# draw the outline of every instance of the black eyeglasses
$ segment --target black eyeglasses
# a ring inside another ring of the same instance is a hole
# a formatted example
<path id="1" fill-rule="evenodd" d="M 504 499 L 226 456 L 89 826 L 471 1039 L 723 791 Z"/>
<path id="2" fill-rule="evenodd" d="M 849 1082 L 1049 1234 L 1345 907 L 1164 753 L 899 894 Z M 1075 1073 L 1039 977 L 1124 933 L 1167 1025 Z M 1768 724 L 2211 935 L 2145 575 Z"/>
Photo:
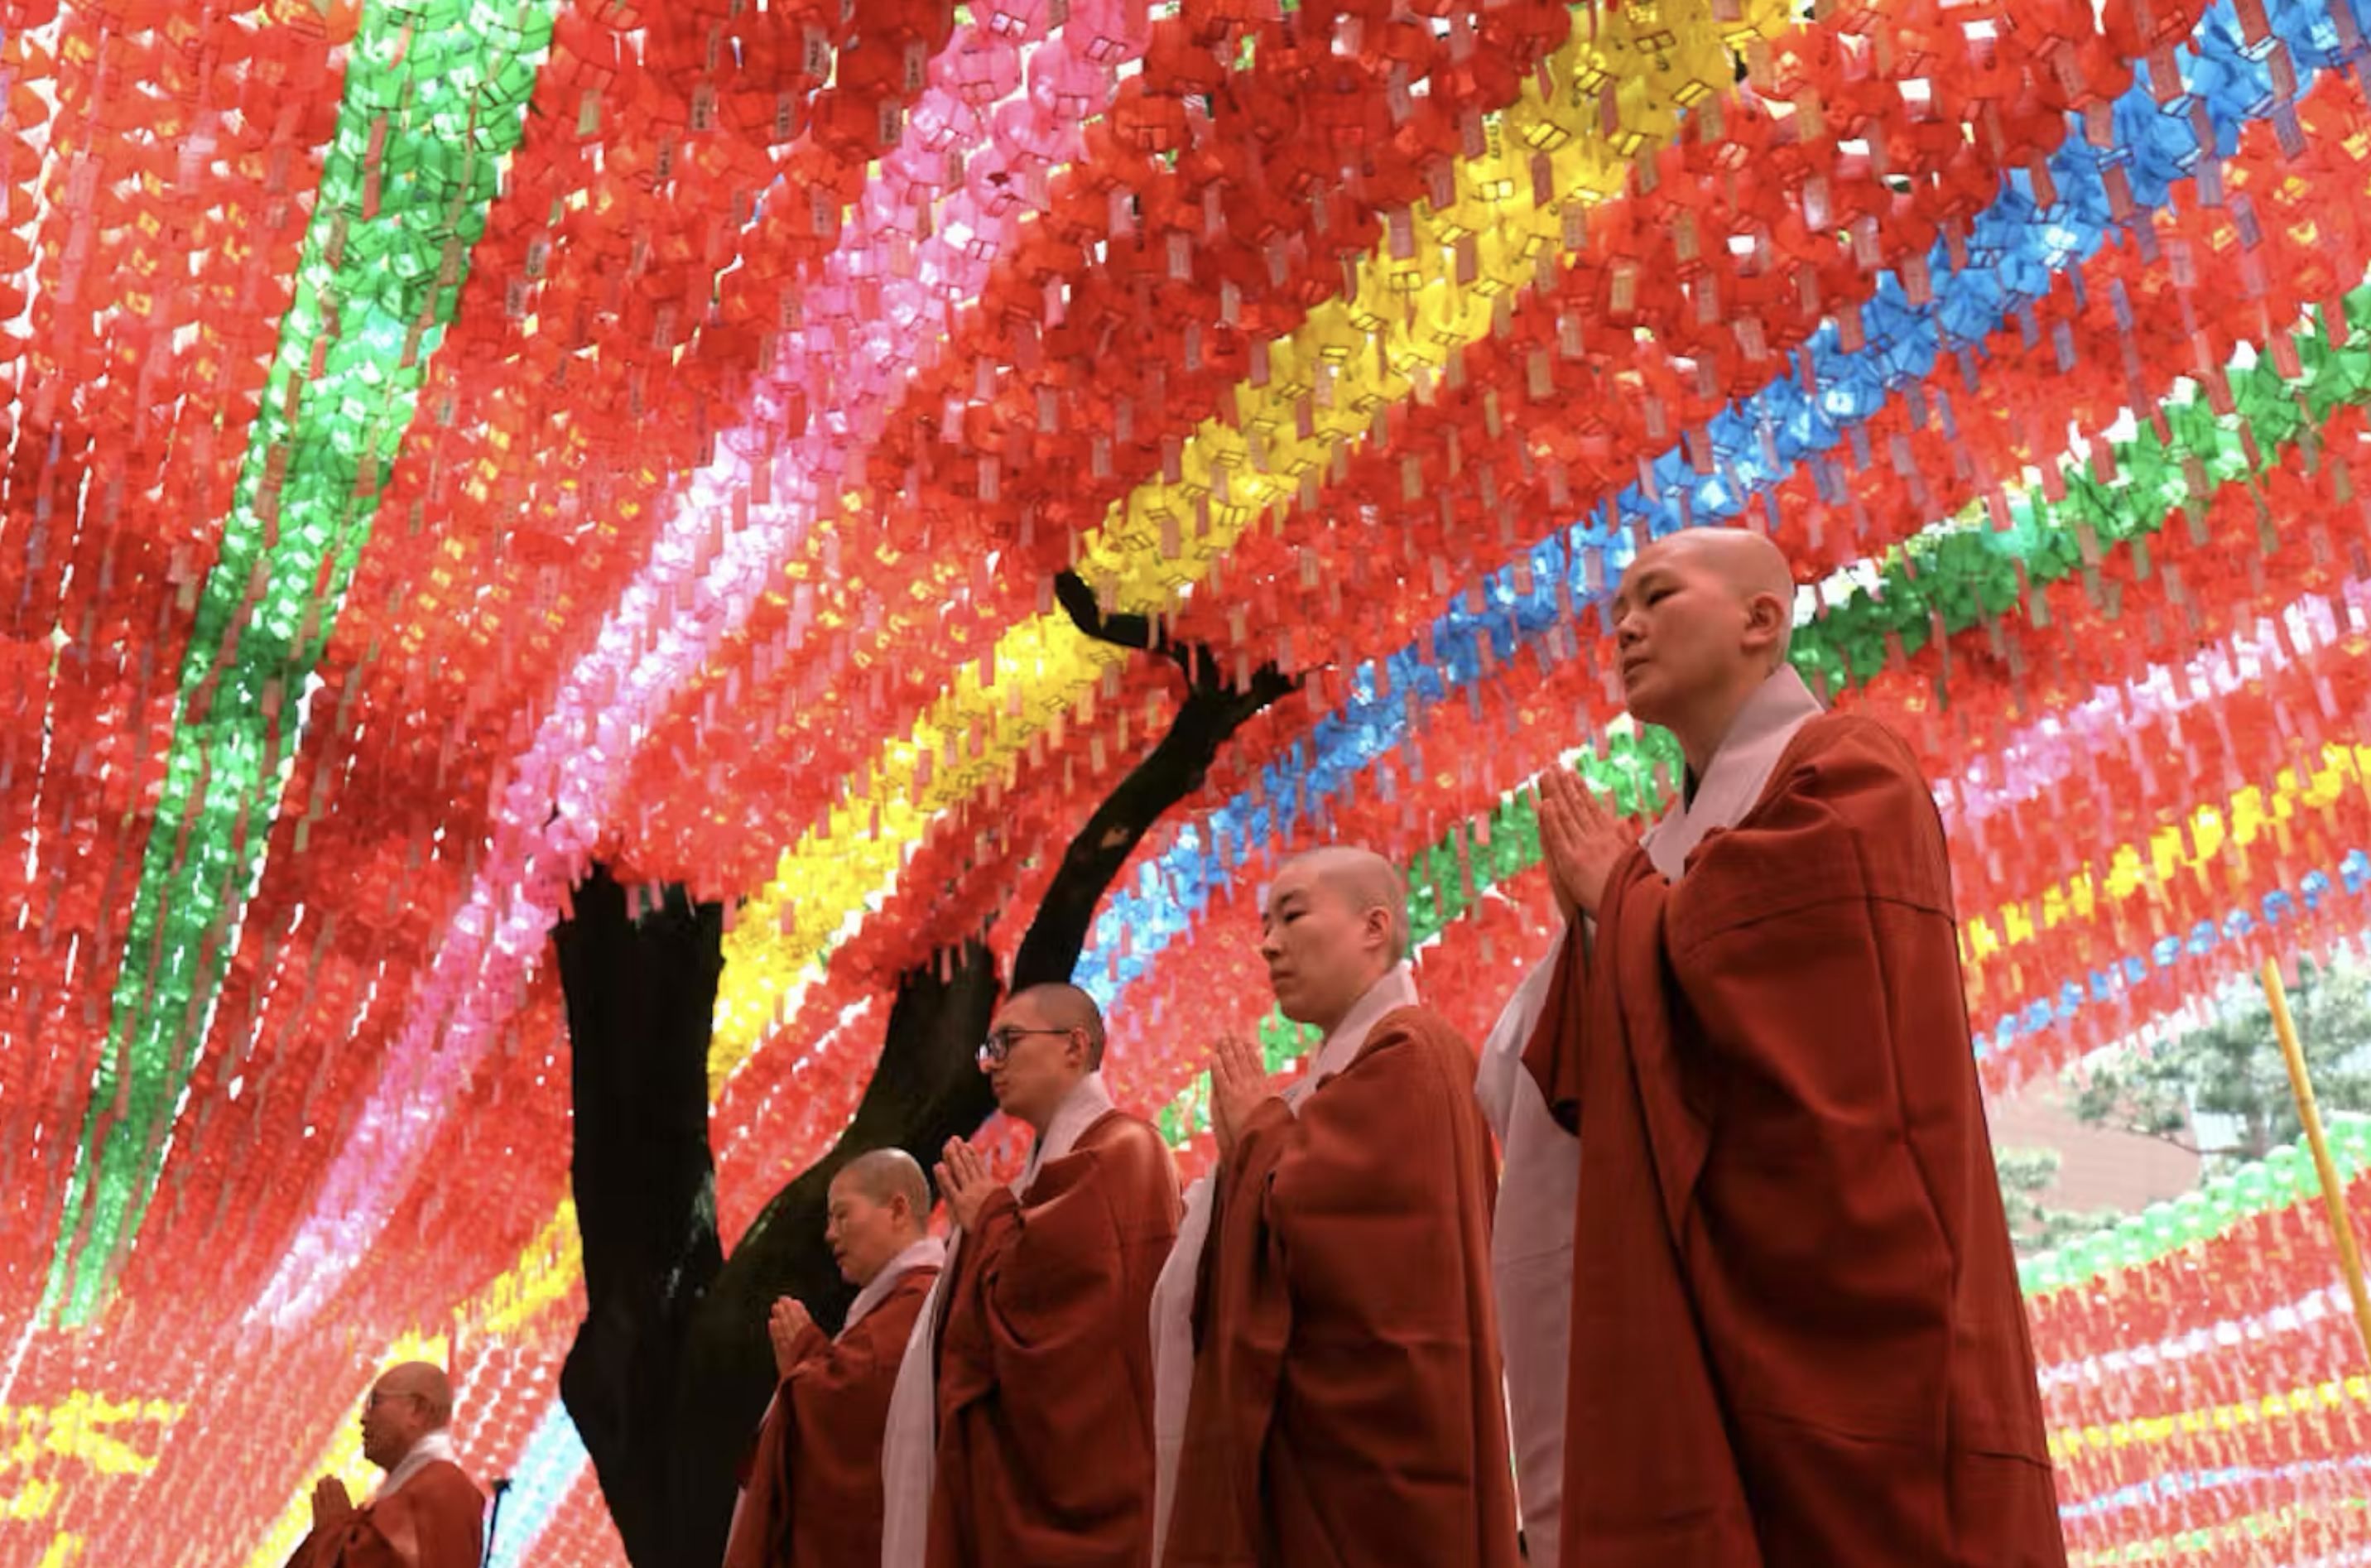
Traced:
<path id="1" fill-rule="evenodd" d="M 991 1066 L 1003 1062 L 1010 1056 L 1014 1040 L 1030 1035 L 1065 1035 L 1073 1032 L 1068 1028 L 1030 1028 L 1008 1027 L 993 1032 L 977 1049 L 977 1058 L 982 1066 Z"/>

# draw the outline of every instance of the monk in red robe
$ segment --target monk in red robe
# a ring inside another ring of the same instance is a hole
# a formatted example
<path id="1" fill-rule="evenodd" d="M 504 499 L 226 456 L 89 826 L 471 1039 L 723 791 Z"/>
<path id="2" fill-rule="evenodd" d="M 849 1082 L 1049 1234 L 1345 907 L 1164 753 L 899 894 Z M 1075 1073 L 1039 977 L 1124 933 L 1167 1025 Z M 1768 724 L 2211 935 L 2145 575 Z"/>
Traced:
<path id="1" fill-rule="evenodd" d="M 1472 1089 L 1476 1057 L 1451 1025 L 1418 1002 L 1406 966 L 1405 880 L 1394 866 L 1370 852 L 1336 847 L 1297 858 L 1279 870 L 1265 907 L 1262 950 L 1281 1012 L 1327 1034 L 1310 1076 L 1290 1098 L 1270 1092 L 1255 1046 L 1223 1040 L 1210 1068 L 1220 1158 L 1201 1263 L 1191 1386 L 1164 1544 L 1163 1568 L 1507 1568 L 1517 1561 L 1517 1528 L 1488 1250 L 1495 1155 Z"/>
<path id="2" fill-rule="evenodd" d="M 452 1387 L 444 1370 L 429 1363 L 405 1363 L 390 1368 L 376 1380 L 366 1399 L 361 1423 L 364 1455 L 387 1474 L 371 1499 L 357 1508 L 340 1480 L 326 1476 L 317 1484 L 312 1500 L 314 1527 L 290 1560 L 289 1568 L 480 1568 L 485 1499 L 456 1462 L 448 1430 L 453 1409 Z"/>
<path id="3" fill-rule="evenodd" d="M 1023 1175 L 1009 1187 L 993 1180 L 980 1156 L 961 1139 L 949 1142 L 937 1177 L 958 1230 L 934 1305 L 909 1347 L 885 1459 L 891 1514 L 884 1561 L 893 1568 L 916 1561 L 912 1522 L 926 1521 L 927 1568 L 1143 1568 L 1151 1555 L 1153 1395 L 1148 1323 L 1150 1293 L 1175 1234 L 1180 1199 L 1170 1151 L 1153 1126 L 1115 1109 L 1099 1073 L 1105 1048 L 1104 1022 L 1091 997 L 1066 984 L 1024 988 L 1003 1005 L 979 1056 L 1001 1110 L 1039 1135 Z M 928 1389 L 937 1422 L 932 1464 L 924 1470 L 911 1463 L 919 1390 Z"/>
<path id="4" fill-rule="evenodd" d="M 883 1537 L 882 1450 L 892 1391 L 907 1342 L 942 1266 L 943 1245 L 925 1233 L 931 1193 L 919 1164 L 902 1151 L 885 1148 L 859 1156 L 835 1177 L 828 1191 L 826 1237 L 844 1278 L 860 1289 L 837 1336 L 826 1337 L 799 1302 L 787 1297 L 775 1302 L 769 1326 L 779 1376 L 778 1389 L 761 1425 L 727 1543 L 723 1568 L 880 1568 Z"/>
<path id="5" fill-rule="evenodd" d="M 1669 868 L 1668 842 L 1639 847 L 1572 776 L 1554 772 L 1541 783 L 1542 841 L 1561 903 L 1594 928 L 1567 941 L 1525 1055 L 1548 1106 L 1579 1137 L 1561 1532 L 1566 1568 L 2058 1568 L 2065 1560 L 2030 1347 L 1967 1026 L 1945 835 L 1914 754 L 1870 721 L 1821 714 L 1795 719 L 1750 807 Z M 1671 730 L 1687 758 L 1687 801 L 1724 788 L 1729 752 L 1758 747 L 1799 686 L 1785 661 L 1795 585 L 1783 556 L 1761 536 L 1704 529 L 1641 550 L 1613 602 L 1619 657 L 1633 717 Z"/>

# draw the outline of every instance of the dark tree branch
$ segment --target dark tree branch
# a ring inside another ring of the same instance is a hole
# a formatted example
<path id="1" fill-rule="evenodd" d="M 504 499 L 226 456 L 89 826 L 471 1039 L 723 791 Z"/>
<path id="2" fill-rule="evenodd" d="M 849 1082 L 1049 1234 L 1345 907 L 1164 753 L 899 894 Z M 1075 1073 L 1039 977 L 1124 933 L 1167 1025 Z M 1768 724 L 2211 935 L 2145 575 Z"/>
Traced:
<path id="1" fill-rule="evenodd" d="M 1093 589 L 1074 571 L 1065 570 L 1055 576 L 1055 597 L 1082 634 L 1106 644 L 1157 653 L 1179 667 L 1191 691 L 1209 694 L 1213 699 L 1266 691 L 1261 707 L 1299 687 L 1299 677 L 1284 675 L 1273 663 L 1262 664 L 1240 688 L 1223 676 L 1221 661 L 1206 644 L 1176 641 L 1151 617 L 1140 614 L 1105 614 Z"/>
<path id="2" fill-rule="evenodd" d="M 1102 802 L 1071 842 L 1014 959 L 1012 983 L 1016 987 L 1070 978 L 1102 897 L 1144 835 L 1169 808 L 1200 790 L 1220 748 L 1244 722 L 1300 686 L 1271 664 L 1261 665 L 1244 688 L 1222 683 L 1215 676 L 1218 662 L 1197 647 L 1191 650 L 1207 674 L 1189 684 L 1185 699 L 1162 739 Z"/>
<path id="3" fill-rule="evenodd" d="M 584 1243 L 588 1313 L 562 1376 L 562 1393 L 592 1455 L 630 1559 L 639 1568 L 711 1568 L 721 1556 L 733 1505 L 734 1470 L 773 1385 L 766 1308 L 778 1295 L 798 1297 L 826 1327 L 836 1326 L 852 1297 L 821 1241 L 828 1182 L 850 1159 L 874 1148 L 901 1147 L 928 1167 L 949 1139 L 974 1133 L 994 1107 L 974 1056 L 1001 993 L 985 931 L 900 975 L 881 1056 L 851 1123 L 833 1150 L 775 1194 L 726 1261 L 719 1258 L 706 1116 L 705 1066 L 722 930 L 712 906 L 692 914 L 675 894 L 661 917 L 637 927 L 627 919 L 623 892 L 597 869 L 558 936 L 575 1056 L 575 1185 Z M 1146 832 L 1170 809 L 1200 790 L 1218 754 L 1243 724 L 1300 684 L 1266 663 L 1236 686 L 1207 649 L 1173 640 L 1144 616 L 1104 614 L 1084 582 L 1066 571 L 1054 584 L 1058 602 L 1088 637 L 1170 659 L 1185 674 L 1186 695 L 1168 731 L 1095 810 L 1070 844 L 1014 959 L 1013 986 L 1070 977 L 1104 894 Z"/>
<path id="4" fill-rule="evenodd" d="M 1105 615 L 1093 591 L 1074 571 L 1066 570 L 1056 575 L 1054 588 L 1056 599 L 1081 632 L 1093 640 L 1130 649 L 1167 653 L 1165 643 L 1156 641 L 1151 618 L 1139 614 Z"/>

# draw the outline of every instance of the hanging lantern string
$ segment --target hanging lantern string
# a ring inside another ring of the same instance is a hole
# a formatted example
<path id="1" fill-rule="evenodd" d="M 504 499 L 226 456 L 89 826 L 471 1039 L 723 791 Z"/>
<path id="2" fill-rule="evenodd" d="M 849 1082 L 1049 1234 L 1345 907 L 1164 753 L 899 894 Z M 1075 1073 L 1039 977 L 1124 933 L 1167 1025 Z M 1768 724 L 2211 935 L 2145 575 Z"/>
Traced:
<path id="1" fill-rule="evenodd" d="M 2300 1118 L 2314 1159 L 2338 1259 L 2348 1287 L 2366 1360 L 2371 1360 L 2371 1290 L 2367 1288 L 2343 1193 L 2324 1131 L 2277 959 L 2266 957 L 2261 973 Z"/>

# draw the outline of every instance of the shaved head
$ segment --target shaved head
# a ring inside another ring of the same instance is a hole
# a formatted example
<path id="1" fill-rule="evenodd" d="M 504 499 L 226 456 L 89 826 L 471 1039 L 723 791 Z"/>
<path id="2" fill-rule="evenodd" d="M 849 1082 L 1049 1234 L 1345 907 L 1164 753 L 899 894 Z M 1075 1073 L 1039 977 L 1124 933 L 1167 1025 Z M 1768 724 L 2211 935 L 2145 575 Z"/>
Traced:
<path id="1" fill-rule="evenodd" d="M 445 1429 L 451 1421 L 454 1401 L 451 1383 L 445 1370 L 431 1362 L 411 1361 L 388 1367 L 376 1379 L 363 1408 L 361 1425 L 362 1447 L 365 1458 L 381 1470 L 392 1471 L 429 1434 Z"/>
<path id="2" fill-rule="evenodd" d="M 834 1176 L 827 1194 L 826 1240 L 845 1279 L 861 1288 L 870 1285 L 902 1251 L 924 1239 L 932 1199 L 919 1163 L 904 1150 L 887 1147 L 856 1156 Z"/>
<path id="3" fill-rule="evenodd" d="M 1102 1013 L 1092 997 L 1077 986 L 1059 982 L 1021 987 L 998 1008 L 979 1058 L 1000 1110 L 1043 1134 L 1070 1093 L 1103 1066 L 1106 1037 Z"/>
<path id="4" fill-rule="evenodd" d="M 1775 596 L 1784 608 L 1783 629 L 1768 667 L 1774 671 L 1786 660 L 1790 643 L 1796 586 L 1792 567 L 1783 550 L 1766 536 L 1746 529 L 1694 526 L 1654 541 L 1638 552 L 1630 570 L 1633 574 L 1659 562 L 1686 562 L 1715 576 L 1745 601 L 1764 594 Z"/>
<path id="5" fill-rule="evenodd" d="M 406 1397 L 418 1400 L 426 1410 L 432 1428 L 441 1428 L 449 1424 L 453 1410 L 453 1393 L 449 1378 L 443 1368 L 422 1360 L 399 1364 L 384 1371 L 376 1385 L 384 1398 Z"/>
<path id="6" fill-rule="evenodd" d="M 1388 975 L 1406 953 L 1408 928 L 1405 879 L 1390 861 L 1366 848 L 1331 845 L 1295 856 L 1278 869 L 1263 908 L 1261 951 L 1280 1011 L 1292 1021 L 1314 1025 L 1331 1034 L 1367 993 Z"/>
<path id="7" fill-rule="evenodd" d="M 1292 857 L 1280 870 L 1297 867 L 1308 870 L 1320 884 L 1339 894 L 1355 912 L 1382 909 L 1390 918 L 1389 959 L 1395 963 L 1406 955 L 1409 923 L 1407 915 L 1406 877 L 1388 859 L 1361 846 L 1323 846 Z"/>
<path id="8" fill-rule="evenodd" d="M 1105 1023 L 1099 1008 L 1090 994 L 1073 985 L 1056 982 L 1028 986 L 1015 994 L 1009 1004 L 1027 1002 L 1045 1027 L 1058 1030 L 1081 1029 L 1089 1042 L 1089 1069 L 1100 1069 L 1105 1047 Z"/>
<path id="9" fill-rule="evenodd" d="M 839 1170 L 832 1184 L 836 1187 L 845 1184 L 874 1204 L 886 1206 L 896 1198 L 904 1198 L 918 1231 L 932 1205 L 929 1184 L 919 1163 L 902 1149 L 877 1149 L 858 1156 Z"/>
<path id="10" fill-rule="evenodd" d="M 1787 557 L 1767 536 L 1741 529 L 1705 527 L 1681 531 L 1641 548 L 1624 574 L 1612 603 L 1612 623 L 1626 702 L 1633 720 L 1670 729 L 1679 741 L 1693 778 L 1701 778 L 1738 714 L 1762 687 L 1785 674 L 1794 619 L 1795 582 Z"/>

